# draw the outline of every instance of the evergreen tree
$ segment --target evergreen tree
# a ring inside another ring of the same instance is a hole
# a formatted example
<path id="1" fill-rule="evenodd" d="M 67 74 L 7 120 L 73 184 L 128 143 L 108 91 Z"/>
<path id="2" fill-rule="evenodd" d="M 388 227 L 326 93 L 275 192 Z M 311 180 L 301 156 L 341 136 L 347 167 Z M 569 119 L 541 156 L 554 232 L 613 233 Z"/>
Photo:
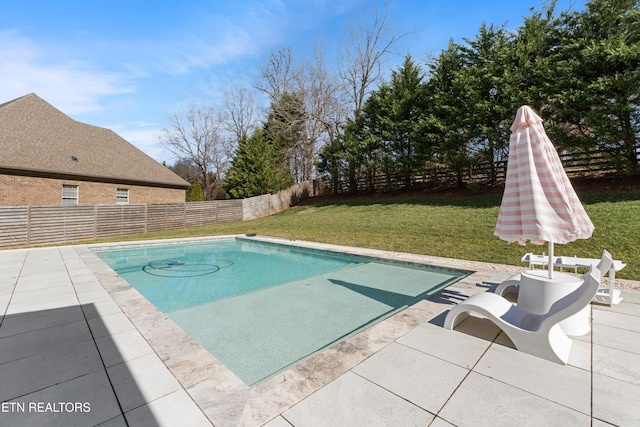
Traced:
<path id="1" fill-rule="evenodd" d="M 278 148 L 266 138 L 264 130 L 258 129 L 249 137 L 245 137 L 240 141 L 224 184 L 224 191 L 233 198 L 246 198 L 264 194 L 269 194 L 277 192 L 292 184 L 289 172 L 283 163 Z"/>
<path id="2" fill-rule="evenodd" d="M 550 59 L 557 46 L 556 34 L 557 30 L 557 21 L 554 17 L 556 0 L 549 3 L 542 12 L 536 12 L 529 16 L 524 18 L 522 27 L 513 35 L 507 48 L 504 71 L 504 81 L 500 92 L 513 101 L 513 108 L 518 108 L 523 105 L 528 105 L 544 116 L 548 116 L 549 100 L 555 90 L 552 86 L 552 82 L 557 78 L 557 70 Z M 516 112 L 510 112 L 514 117 Z"/>
<path id="3" fill-rule="evenodd" d="M 201 185 L 197 180 L 193 180 L 186 192 L 186 202 L 199 202 L 205 200 Z"/>
<path id="4" fill-rule="evenodd" d="M 465 98 L 467 89 L 459 77 L 464 67 L 464 59 L 459 45 L 450 40 L 447 50 L 443 51 L 439 57 L 430 64 L 431 71 L 427 89 L 431 101 L 428 134 L 434 147 L 434 160 L 445 166 L 455 174 L 457 185 L 461 188 L 464 184 L 464 174 L 470 163 L 470 155 L 468 130 L 461 121 L 467 115 Z"/>
<path id="5" fill-rule="evenodd" d="M 350 187 L 351 191 L 356 191 L 358 183 L 364 180 L 366 191 L 376 191 L 376 177 L 380 176 L 380 172 L 388 178 L 390 174 L 390 160 L 384 146 L 384 138 L 383 131 L 378 124 L 380 111 L 379 105 L 380 99 L 377 92 L 388 90 L 387 86 L 383 84 L 379 91 L 372 93 L 365 103 L 365 107 L 356 114 L 353 120 L 349 120 L 344 128 L 344 139 L 346 144 L 349 167 Z"/>
<path id="6" fill-rule="evenodd" d="M 328 174 L 331 186 L 335 192 L 342 191 L 342 183 L 346 182 L 349 192 L 354 193 L 360 190 L 359 182 L 366 172 L 370 158 L 367 154 L 367 149 L 363 133 L 362 112 L 356 112 L 355 117 L 347 119 L 346 123 L 341 126 L 334 139 L 329 144 L 325 145 L 319 155 L 319 160 L 317 166 L 318 172 L 324 175 Z"/>
<path id="7" fill-rule="evenodd" d="M 372 163 L 383 170 L 384 174 L 389 178 L 394 175 L 407 187 L 414 186 L 416 170 L 424 165 L 424 160 L 430 151 L 425 129 L 427 110 L 426 90 L 423 71 L 408 55 L 400 68 L 392 73 L 390 84 L 384 84 L 369 97 L 363 109 L 365 130 L 372 159 Z M 388 185 L 392 185 L 391 180 L 387 179 Z"/>
<path id="8" fill-rule="evenodd" d="M 565 137 L 563 141 L 565 146 L 573 146 L 604 149 L 622 159 L 621 168 L 631 174 L 640 172 L 637 156 L 640 148 L 640 2 L 636 0 L 593 0 L 588 2 L 584 11 L 563 14 L 558 25 L 558 48 L 554 60 L 559 70 L 554 83 L 556 94 L 552 100 L 556 119 L 563 128 Z"/>
<path id="9" fill-rule="evenodd" d="M 463 186 L 476 162 L 492 165 L 489 175 L 493 182 L 499 177 L 495 161 L 506 160 L 511 124 L 520 105 L 531 105 L 545 121 L 545 127 L 554 144 L 571 153 L 603 148 L 619 161 L 615 169 L 632 174 L 640 172 L 640 0 L 590 0 L 583 11 L 566 11 L 556 14 L 557 0 L 550 0 L 543 10 L 525 18 L 523 26 L 514 33 L 507 32 L 504 27 L 482 24 L 475 39 L 465 39 L 462 46 L 453 42 L 429 63 L 428 81 L 424 82 L 421 71 L 408 55 L 402 67 L 393 72 L 391 81 L 380 85 L 341 128 L 339 135 L 320 155 L 319 171 L 329 173 L 335 188 L 346 181 L 351 191 L 362 189 L 379 190 L 381 177 L 387 177 L 387 188 L 412 186 L 416 175 L 425 164 L 441 166 L 454 173 L 458 186 Z"/>
<path id="10" fill-rule="evenodd" d="M 319 174 L 328 178 L 329 184 L 333 193 L 338 193 L 342 191 L 342 186 L 341 184 L 345 175 L 344 146 L 343 132 L 338 131 L 333 139 L 325 145 L 319 154 L 319 158 L 317 168 Z"/>
<path id="11" fill-rule="evenodd" d="M 294 181 L 300 182 L 311 178 L 314 150 L 310 143 L 306 140 L 303 127 L 304 127 L 306 117 L 303 104 L 297 95 L 286 92 L 277 101 L 271 104 L 271 109 L 265 127 L 266 136 L 282 154 L 283 160 L 289 168 Z"/>
<path id="12" fill-rule="evenodd" d="M 476 38 L 472 40 L 465 40 L 466 44 L 461 50 L 463 66 L 456 75 L 459 87 L 464 87 L 465 114 L 459 118 L 467 131 L 471 161 L 490 165 L 489 177 L 492 183 L 497 180 L 495 165 L 495 161 L 506 160 L 510 130 L 514 112 L 518 109 L 513 102 L 514 89 L 507 84 L 506 73 L 511 67 L 509 56 L 511 36 L 503 27 L 497 28 L 483 23 Z"/>

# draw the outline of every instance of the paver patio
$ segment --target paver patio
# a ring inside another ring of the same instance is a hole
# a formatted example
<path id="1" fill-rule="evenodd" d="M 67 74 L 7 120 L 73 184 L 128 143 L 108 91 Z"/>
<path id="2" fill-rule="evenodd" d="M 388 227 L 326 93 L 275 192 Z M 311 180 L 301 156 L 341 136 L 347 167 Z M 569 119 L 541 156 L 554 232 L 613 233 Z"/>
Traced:
<path id="1" fill-rule="evenodd" d="M 624 291 L 624 302 L 612 307 L 592 304 L 592 333 L 575 339 L 567 367 L 518 352 L 498 329 L 483 319 L 469 318 L 454 331 L 441 328 L 448 307 L 474 293 L 486 291 L 512 273 L 522 268 L 349 248 L 338 249 L 475 270 L 469 277 L 277 375 L 249 388 L 100 261 L 87 246 L 72 246 L 0 251 L 0 309 L 4 315 L 0 328 L 0 425 L 15 426 L 61 425 L 70 426 L 301 426 L 443 426 L 554 425 L 571 426 L 640 425 L 640 398 L 640 292 Z"/>

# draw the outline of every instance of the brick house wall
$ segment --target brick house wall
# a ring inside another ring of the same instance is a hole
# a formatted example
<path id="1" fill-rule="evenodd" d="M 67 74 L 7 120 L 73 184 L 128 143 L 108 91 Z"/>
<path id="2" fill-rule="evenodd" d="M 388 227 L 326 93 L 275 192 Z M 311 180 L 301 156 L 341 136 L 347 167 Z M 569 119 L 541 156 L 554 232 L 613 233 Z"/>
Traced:
<path id="1" fill-rule="evenodd" d="M 78 185 L 78 205 L 99 204 L 116 204 L 116 189 L 129 189 L 129 204 L 164 203 L 185 203 L 185 189 L 176 189 L 108 183 L 101 183 L 68 179 L 59 179 L 0 174 L 0 206 L 57 206 L 62 205 L 62 185 Z"/>
<path id="2" fill-rule="evenodd" d="M 184 202 L 189 183 L 109 129 L 82 123 L 74 120 L 36 95 L 32 93 L 19 98 L 0 104 L 0 206 L 63 206 L 63 185 L 71 185 L 79 188 L 64 188 L 64 204 L 95 205 L 116 205 L 118 189 L 128 189 L 128 199 L 125 203 L 136 204 Z"/>

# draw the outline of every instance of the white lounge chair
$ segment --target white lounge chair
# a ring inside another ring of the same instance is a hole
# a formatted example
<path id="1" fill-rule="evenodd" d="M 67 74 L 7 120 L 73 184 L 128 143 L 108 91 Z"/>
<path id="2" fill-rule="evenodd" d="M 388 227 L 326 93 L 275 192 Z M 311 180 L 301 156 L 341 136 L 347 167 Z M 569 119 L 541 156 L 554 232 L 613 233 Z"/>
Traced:
<path id="1" fill-rule="evenodd" d="M 518 350 L 532 355 L 563 364 L 567 363 L 571 347 L 572 341 L 560 328 L 559 322 L 577 313 L 586 307 L 595 295 L 598 289 L 602 275 L 600 268 L 606 271 L 609 267 L 612 260 L 610 254 L 605 251 L 601 263 L 583 276 L 583 282 L 579 288 L 554 303 L 546 314 L 540 315 L 529 312 L 519 308 L 498 294 L 487 292 L 474 295 L 451 309 L 447 315 L 443 326 L 448 329 L 453 329 L 472 312 L 477 313 L 489 319 L 506 333 Z"/>
<path id="2" fill-rule="evenodd" d="M 494 291 L 494 293 L 501 296 L 504 295 L 506 290 L 512 287 L 518 287 L 520 283 L 521 279 L 521 274 L 517 274 L 513 275 L 508 278 L 499 284 Z"/>

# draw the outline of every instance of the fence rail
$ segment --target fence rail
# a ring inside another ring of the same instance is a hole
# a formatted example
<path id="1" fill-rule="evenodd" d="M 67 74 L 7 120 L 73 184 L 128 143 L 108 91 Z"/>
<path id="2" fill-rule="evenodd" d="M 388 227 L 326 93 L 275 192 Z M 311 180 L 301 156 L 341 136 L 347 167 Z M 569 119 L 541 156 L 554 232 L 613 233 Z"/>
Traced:
<path id="1" fill-rule="evenodd" d="M 45 244 L 72 242 L 97 238 L 114 237 L 142 233 L 249 220 L 272 214 L 286 209 L 296 202 L 316 193 L 315 183 L 310 181 L 295 185 L 276 194 L 258 196 L 246 199 L 160 204 L 92 205 L 68 206 L 0 206 L 0 248 L 6 248 Z"/>
<path id="2" fill-rule="evenodd" d="M 345 176 L 337 183 L 326 182 L 327 188 L 333 188 L 340 192 L 383 191 L 392 191 L 413 186 L 418 187 L 446 188 L 458 185 L 461 181 L 465 184 L 488 183 L 503 183 L 506 177 L 507 160 L 493 162 L 470 163 L 461 171 L 459 176 L 448 167 L 441 165 L 434 165 L 416 171 L 408 178 L 395 173 L 378 173 L 373 176 L 358 176 L 353 184 Z M 569 177 L 579 177 L 596 174 L 602 175 L 613 173 L 619 173 L 621 154 L 602 150 L 593 150 L 581 152 L 560 152 L 559 156 L 566 172 Z M 638 153 L 638 162 L 640 165 L 640 153 Z"/>

